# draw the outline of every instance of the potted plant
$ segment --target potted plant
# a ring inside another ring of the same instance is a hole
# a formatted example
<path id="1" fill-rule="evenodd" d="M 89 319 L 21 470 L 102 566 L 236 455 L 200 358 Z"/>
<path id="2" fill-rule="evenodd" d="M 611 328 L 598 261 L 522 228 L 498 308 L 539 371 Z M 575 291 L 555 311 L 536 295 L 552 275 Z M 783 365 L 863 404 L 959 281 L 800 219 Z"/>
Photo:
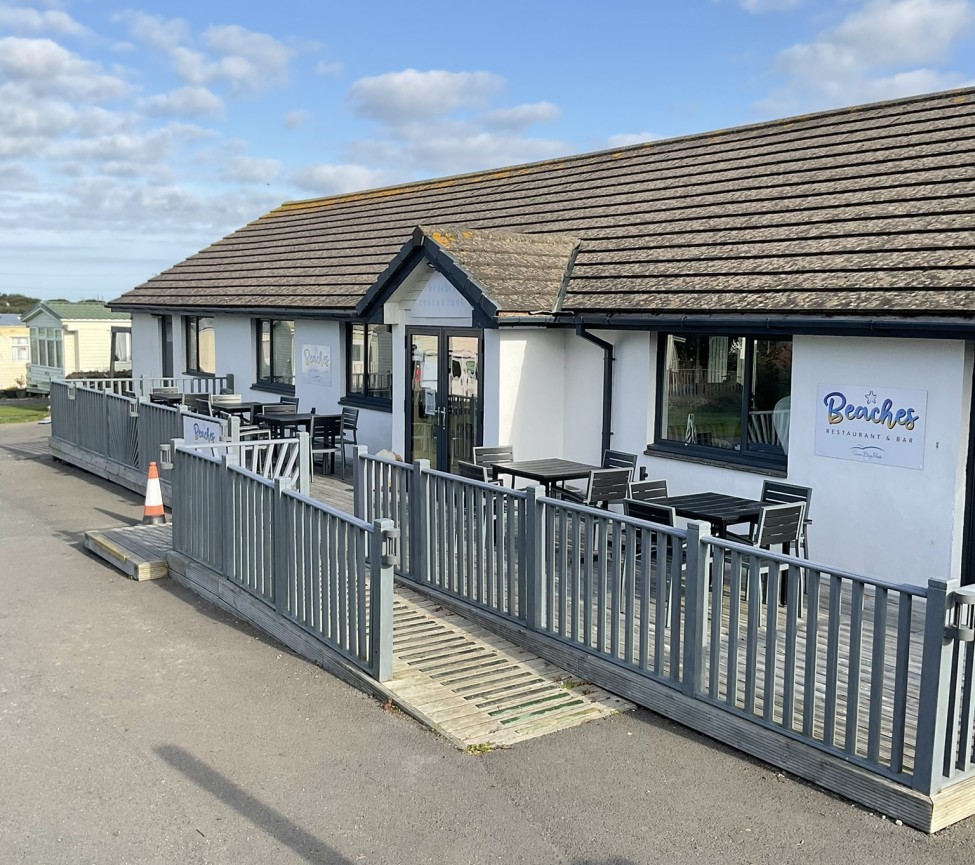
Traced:
<path id="1" fill-rule="evenodd" d="M 20 375 L 15 380 L 17 387 L 16 394 L 17 398 L 26 398 L 26 380 L 24 376 Z"/>

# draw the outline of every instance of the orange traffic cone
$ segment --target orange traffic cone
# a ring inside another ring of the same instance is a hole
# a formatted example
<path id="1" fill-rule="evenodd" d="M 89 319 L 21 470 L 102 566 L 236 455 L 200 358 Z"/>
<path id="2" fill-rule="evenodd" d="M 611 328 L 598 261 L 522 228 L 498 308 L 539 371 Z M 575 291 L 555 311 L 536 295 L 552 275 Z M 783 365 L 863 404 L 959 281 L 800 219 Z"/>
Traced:
<path id="1" fill-rule="evenodd" d="M 150 462 L 148 470 L 148 479 L 144 510 L 143 524 L 165 524 L 165 516 L 161 488 L 156 463 Z"/>

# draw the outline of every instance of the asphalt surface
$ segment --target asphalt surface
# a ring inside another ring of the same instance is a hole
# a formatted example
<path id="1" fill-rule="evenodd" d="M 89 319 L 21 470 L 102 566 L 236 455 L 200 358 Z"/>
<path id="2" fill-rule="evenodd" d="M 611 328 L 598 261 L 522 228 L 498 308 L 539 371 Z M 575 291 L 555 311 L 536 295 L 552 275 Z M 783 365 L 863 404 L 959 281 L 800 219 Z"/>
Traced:
<path id="1" fill-rule="evenodd" d="M 633 863 L 970 863 L 975 849 L 975 818 L 929 837 L 796 780 L 648 712 L 635 712 L 483 755 L 472 756 L 316 668 L 168 580 L 135 584 L 82 549 L 83 531 L 139 522 L 141 498 L 51 459 L 46 448 L 50 426 L 0 425 L 0 863 L 328 863 L 539 863 L 626 865 Z"/>

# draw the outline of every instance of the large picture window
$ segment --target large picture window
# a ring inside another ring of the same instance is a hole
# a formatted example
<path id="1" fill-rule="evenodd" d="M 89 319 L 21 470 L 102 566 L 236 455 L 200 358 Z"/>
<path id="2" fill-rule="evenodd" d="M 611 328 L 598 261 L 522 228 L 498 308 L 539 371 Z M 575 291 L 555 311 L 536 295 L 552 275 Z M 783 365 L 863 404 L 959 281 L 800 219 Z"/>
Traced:
<path id="1" fill-rule="evenodd" d="M 186 365 L 187 372 L 216 375 L 215 350 L 215 338 L 214 321 L 212 317 L 186 317 L 185 323 Z"/>
<path id="2" fill-rule="evenodd" d="M 294 320 L 260 319 L 256 321 L 257 365 L 257 384 L 279 388 L 294 390 L 295 383 L 294 362 Z"/>
<path id="3" fill-rule="evenodd" d="M 62 332 L 61 328 L 33 327 L 30 330 L 30 362 L 35 365 L 59 369 L 63 369 Z"/>
<path id="4" fill-rule="evenodd" d="M 376 400 L 390 403 L 392 396 L 392 338 L 391 329 L 388 325 L 364 324 L 349 324 L 348 338 L 347 386 L 346 391 L 348 396 L 369 400 Z"/>
<path id="5" fill-rule="evenodd" d="M 791 402 L 792 341 L 788 338 L 768 339 L 730 335 L 670 334 L 661 337 L 661 375 L 657 441 L 670 449 L 674 446 L 736 462 L 784 465 L 788 451 Z"/>

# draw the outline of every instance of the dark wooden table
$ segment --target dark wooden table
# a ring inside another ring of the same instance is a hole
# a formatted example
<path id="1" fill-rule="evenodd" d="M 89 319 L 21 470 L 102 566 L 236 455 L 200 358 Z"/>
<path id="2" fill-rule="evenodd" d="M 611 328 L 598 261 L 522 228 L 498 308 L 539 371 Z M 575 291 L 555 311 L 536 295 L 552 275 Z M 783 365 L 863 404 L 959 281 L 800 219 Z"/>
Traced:
<path id="1" fill-rule="evenodd" d="M 547 496 L 555 486 L 566 481 L 588 477 L 590 472 L 600 470 L 600 466 L 590 465 L 557 458 L 536 460 L 495 462 L 491 465 L 492 477 L 496 479 L 500 473 L 536 481 L 545 485 Z"/>
<path id="2" fill-rule="evenodd" d="M 309 412 L 297 413 L 275 413 L 267 414 L 262 412 L 255 414 L 255 422 L 267 425 L 274 438 L 284 437 L 283 433 L 290 429 L 302 428 L 306 431 L 310 431 L 313 419 L 328 424 L 331 429 L 336 423 L 341 424 L 341 415 L 328 415 Z"/>
<path id="3" fill-rule="evenodd" d="M 242 401 L 238 403 L 220 404 L 215 404 L 213 407 L 214 412 L 241 416 L 248 415 L 253 423 L 254 414 L 265 406 L 272 403 L 257 401 Z M 206 397 L 197 400 L 197 408 L 199 412 L 208 413 L 210 404 Z"/>
<path id="4" fill-rule="evenodd" d="M 744 523 L 754 524 L 758 521 L 764 502 L 713 492 L 706 492 L 684 495 L 672 496 L 654 501 L 654 504 L 674 507 L 676 514 L 682 517 L 700 520 L 710 523 L 714 534 L 719 537 L 725 537 L 729 526 Z"/>
<path id="5" fill-rule="evenodd" d="M 151 392 L 149 398 L 150 402 L 170 406 L 178 405 L 183 401 L 184 395 L 183 393 L 174 393 L 152 394 Z"/>

